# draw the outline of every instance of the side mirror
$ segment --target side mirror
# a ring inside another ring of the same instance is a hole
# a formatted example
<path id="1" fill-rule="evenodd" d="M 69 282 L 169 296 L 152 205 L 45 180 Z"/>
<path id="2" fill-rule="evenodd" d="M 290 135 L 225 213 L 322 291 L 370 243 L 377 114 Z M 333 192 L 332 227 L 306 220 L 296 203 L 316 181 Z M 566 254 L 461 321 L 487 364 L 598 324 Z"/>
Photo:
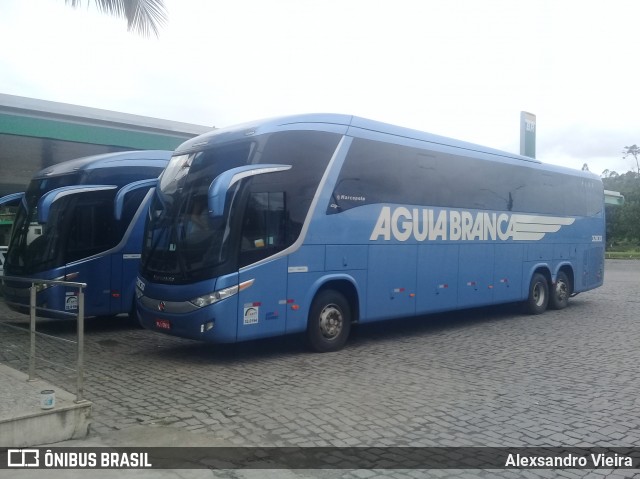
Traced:
<path id="1" fill-rule="evenodd" d="M 292 165 L 272 164 L 252 165 L 248 165 L 231 169 L 224 172 L 215 178 L 211 184 L 208 191 L 208 204 L 209 216 L 213 218 L 222 216 L 225 209 L 226 195 L 229 188 L 242 179 L 258 175 L 286 171 L 292 168 Z"/>
<path id="2" fill-rule="evenodd" d="M 10 194 L 0 198 L 0 207 L 13 207 L 18 206 L 24 197 L 24 192 L 19 192 L 21 193 L 16 193 Z"/>
<path id="3" fill-rule="evenodd" d="M 133 191 L 141 189 L 149 189 L 155 187 L 158 182 L 158 178 L 153 178 L 155 179 L 140 180 L 129 184 L 122 188 L 117 194 L 114 201 L 114 216 L 116 220 L 120 220 L 122 218 L 122 214 L 124 205 L 124 201 L 127 194 Z"/>

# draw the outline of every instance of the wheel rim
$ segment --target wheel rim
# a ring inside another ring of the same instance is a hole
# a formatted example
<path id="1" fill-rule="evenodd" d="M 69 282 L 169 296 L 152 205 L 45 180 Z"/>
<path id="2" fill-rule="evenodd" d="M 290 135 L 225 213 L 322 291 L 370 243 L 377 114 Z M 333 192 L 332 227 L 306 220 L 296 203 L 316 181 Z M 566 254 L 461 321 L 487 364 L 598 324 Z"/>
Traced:
<path id="1" fill-rule="evenodd" d="M 559 302 L 565 302 L 568 298 L 569 294 L 568 293 L 568 286 L 566 282 L 562 281 L 558 281 L 556 284 L 555 293 L 556 293 L 556 297 Z"/>
<path id="2" fill-rule="evenodd" d="M 546 298 L 545 297 L 545 291 L 543 286 L 542 283 L 536 283 L 533 290 L 533 298 L 534 302 L 537 307 L 541 307 L 544 303 Z"/>
<path id="3" fill-rule="evenodd" d="M 343 328 L 343 315 L 340 309 L 335 304 L 330 304 L 325 306 L 320 314 L 320 322 L 319 320 L 320 331 L 323 337 L 328 340 L 333 340 L 339 336 Z"/>

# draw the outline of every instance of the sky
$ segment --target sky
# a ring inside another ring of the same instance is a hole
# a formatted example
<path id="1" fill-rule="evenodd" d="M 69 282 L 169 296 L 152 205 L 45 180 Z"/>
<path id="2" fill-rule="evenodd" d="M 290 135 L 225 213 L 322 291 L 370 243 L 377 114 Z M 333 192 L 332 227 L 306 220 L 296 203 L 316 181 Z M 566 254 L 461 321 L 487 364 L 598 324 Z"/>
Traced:
<path id="1" fill-rule="evenodd" d="M 169 19 L 157 38 L 127 32 L 126 21 L 100 13 L 94 5 L 73 9 L 62 0 L 0 0 L 0 93 L 10 94 L 221 128 L 258 119 L 300 113 L 325 112 L 351 114 L 519 153 L 521 110 L 537 115 L 537 157 L 540 161 L 580 169 L 586 162 L 592 172 L 615 171 L 623 173 L 636 167 L 632 159 L 623 159 L 623 147 L 640 143 L 640 60 L 639 1 L 631 0 L 165 0 Z"/>

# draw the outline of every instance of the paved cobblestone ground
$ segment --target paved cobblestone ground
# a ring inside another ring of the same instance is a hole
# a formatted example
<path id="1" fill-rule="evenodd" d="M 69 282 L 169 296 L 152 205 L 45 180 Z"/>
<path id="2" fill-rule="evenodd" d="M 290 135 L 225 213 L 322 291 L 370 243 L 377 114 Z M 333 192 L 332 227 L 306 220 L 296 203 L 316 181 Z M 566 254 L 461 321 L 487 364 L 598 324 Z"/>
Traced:
<path id="1" fill-rule="evenodd" d="M 476 310 L 359 327 L 344 351 L 330 354 L 307 353 L 299 336 L 220 347 L 166 336 L 133 327 L 126 318 L 88 320 L 86 328 L 86 373 L 85 396 L 94 403 L 92 435 L 102 435 L 135 425 L 169 426 L 204 434 L 226 445 L 267 446 L 640 446 L 640 262 L 607 260 L 605 287 L 574 297 L 565 311 L 549 311 L 540 316 L 524 316 L 513 306 Z M 0 361 L 19 370 L 26 370 L 27 334 L 0 327 Z M 501 477 L 631 477 L 639 471 L 539 471 L 502 472 Z M 74 355 L 73 345 L 63 344 L 39 338 L 39 355 L 47 360 L 72 362 Z M 40 361 L 38 371 L 44 379 L 74 392 L 74 373 Z M 73 337 L 74 324 L 64 321 L 43 321 L 38 329 L 57 336 Z M 380 477 L 380 471 L 333 471 L 333 477 Z M 1 306 L 0 317 L 14 324 L 24 323 L 25 318 Z M 424 472 L 386 471 L 384 477 L 425 477 Z M 457 477 L 493 477 L 493 473 L 463 472 Z M 450 477 L 453 471 L 429 471 L 426 477 Z M 232 470 L 215 477 L 235 477 Z"/>

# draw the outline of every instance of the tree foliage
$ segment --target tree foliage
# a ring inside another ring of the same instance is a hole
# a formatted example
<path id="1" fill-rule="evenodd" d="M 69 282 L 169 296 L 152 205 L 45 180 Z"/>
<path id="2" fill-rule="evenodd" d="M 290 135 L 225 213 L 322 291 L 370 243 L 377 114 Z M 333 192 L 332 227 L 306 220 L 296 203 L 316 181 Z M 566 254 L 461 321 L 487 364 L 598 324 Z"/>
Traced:
<path id="1" fill-rule="evenodd" d="M 629 157 L 633 157 L 636 163 L 636 171 L 639 177 L 640 175 L 640 147 L 635 144 L 629 146 L 625 146 L 623 152 L 623 158 L 625 159 Z"/>
<path id="2" fill-rule="evenodd" d="M 128 30 L 136 32 L 146 37 L 152 33 L 157 37 L 159 34 L 159 28 L 165 24 L 167 20 L 166 8 L 163 0 L 92 0 L 100 11 L 116 17 L 126 18 L 128 25 Z M 65 0 L 66 4 L 76 8 L 84 3 L 83 0 Z M 86 0 L 87 5 L 93 2 Z"/>
<path id="3" fill-rule="evenodd" d="M 607 245 L 609 248 L 621 245 L 636 247 L 640 246 L 640 177 L 635 171 L 629 171 L 624 174 L 619 174 L 614 171 L 605 170 L 603 173 L 603 183 L 606 190 L 618 191 L 625 196 L 625 202 L 623 206 L 606 206 L 606 213 L 607 235 Z"/>

